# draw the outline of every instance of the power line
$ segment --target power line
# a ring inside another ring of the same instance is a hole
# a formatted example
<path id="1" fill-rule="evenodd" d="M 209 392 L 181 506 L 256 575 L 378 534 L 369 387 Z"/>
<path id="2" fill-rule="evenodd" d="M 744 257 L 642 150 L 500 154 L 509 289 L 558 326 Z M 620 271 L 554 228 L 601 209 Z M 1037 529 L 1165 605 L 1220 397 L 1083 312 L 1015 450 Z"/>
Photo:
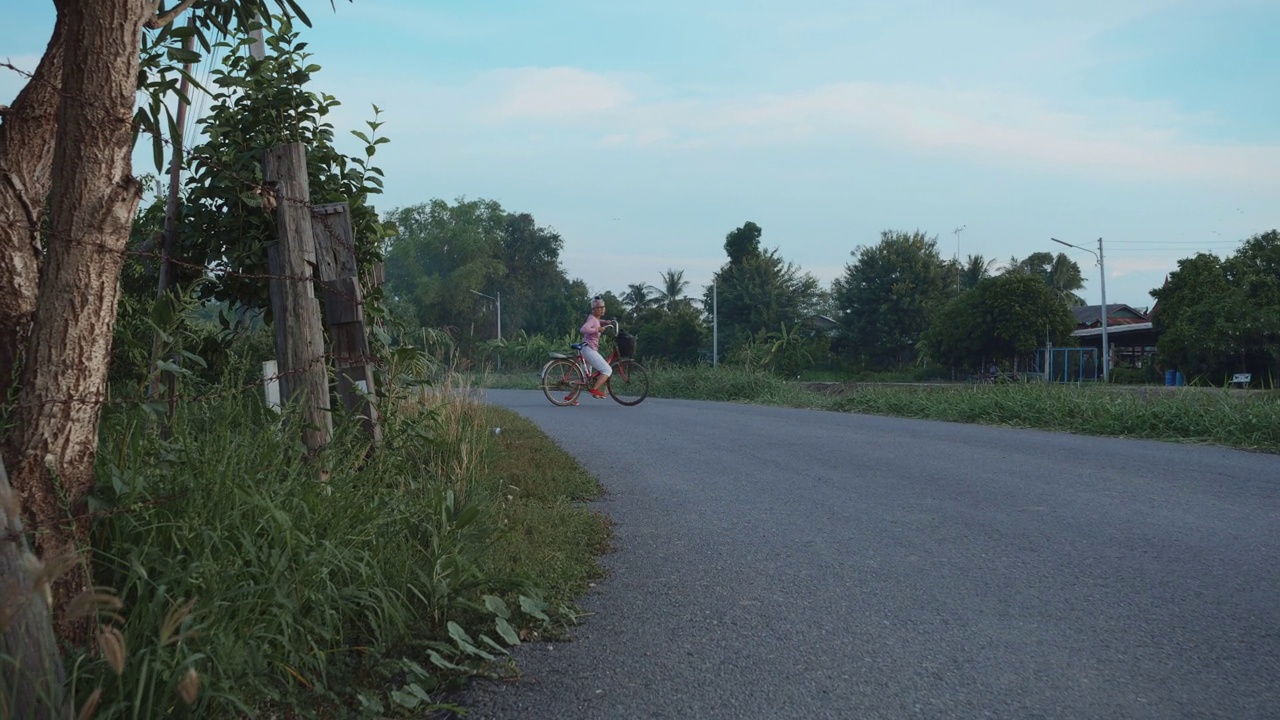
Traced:
<path id="1" fill-rule="evenodd" d="M 1240 244 L 1244 240 L 1213 240 L 1191 241 L 1145 241 L 1141 240 L 1127 241 L 1115 240 L 1117 241 L 1109 241 L 1109 244 L 1140 244 L 1163 245 L 1187 245 Z"/>

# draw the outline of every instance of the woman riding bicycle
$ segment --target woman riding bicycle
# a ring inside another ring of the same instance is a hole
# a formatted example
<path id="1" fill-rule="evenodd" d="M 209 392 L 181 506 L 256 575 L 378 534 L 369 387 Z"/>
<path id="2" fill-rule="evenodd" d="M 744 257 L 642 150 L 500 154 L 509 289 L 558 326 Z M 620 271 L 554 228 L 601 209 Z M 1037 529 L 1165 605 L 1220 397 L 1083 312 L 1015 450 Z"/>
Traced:
<path id="1" fill-rule="evenodd" d="M 605 311 L 605 302 L 602 297 L 597 296 L 592 299 L 590 313 L 580 330 L 583 338 L 581 350 L 582 355 L 593 369 L 598 371 L 593 386 L 588 390 L 591 395 L 597 398 L 604 398 L 608 396 L 600 389 L 608 381 L 612 371 L 609 364 L 598 350 L 599 338 L 604 328 L 609 323 L 600 321 Z"/>

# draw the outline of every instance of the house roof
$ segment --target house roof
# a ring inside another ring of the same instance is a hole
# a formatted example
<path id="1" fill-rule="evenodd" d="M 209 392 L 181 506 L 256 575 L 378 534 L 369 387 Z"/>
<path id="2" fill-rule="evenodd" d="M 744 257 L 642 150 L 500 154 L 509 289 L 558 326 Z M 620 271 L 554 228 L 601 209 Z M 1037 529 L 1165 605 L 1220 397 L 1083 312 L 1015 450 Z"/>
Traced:
<path id="1" fill-rule="evenodd" d="M 1140 311 L 1126 304 L 1107 304 L 1107 315 L 1108 325 L 1119 325 L 1150 322 L 1149 317 Z M 1078 326 L 1090 327 L 1101 324 L 1101 305 L 1073 306 L 1072 311 Z"/>
<path id="2" fill-rule="evenodd" d="M 1153 326 L 1151 322 L 1142 322 L 1128 323 L 1112 326 L 1109 321 L 1108 331 L 1108 335 L 1122 335 L 1126 333 L 1148 331 L 1152 330 Z M 1076 337 L 1088 337 L 1101 336 L 1101 327 L 1092 327 L 1075 330 L 1071 334 Z"/>
<path id="3" fill-rule="evenodd" d="M 828 330 L 833 329 L 839 325 L 834 319 L 828 316 L 819 314 L 804 317 L 801 321 L 818 330 Z"/>

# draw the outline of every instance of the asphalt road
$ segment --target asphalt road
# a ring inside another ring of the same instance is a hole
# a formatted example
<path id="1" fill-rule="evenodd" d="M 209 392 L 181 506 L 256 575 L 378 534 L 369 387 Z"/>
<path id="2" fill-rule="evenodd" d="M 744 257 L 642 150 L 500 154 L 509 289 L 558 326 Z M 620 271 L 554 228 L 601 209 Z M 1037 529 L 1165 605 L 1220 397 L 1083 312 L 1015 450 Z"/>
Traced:
<path id="1" fill-rule="evenodd" d="M 527 644 L 515 652 L 524 677 L 518 682 L 476 682 L 462 698 L 473 718 L 1280 718 L 1280 457 L 1205 447 L 789 409 L 660 399 L 632 408 L 584 397 L 580 407 L 554 408 L 536 391 L 486 391 L 487 399 L 529 417 L 603 481 L 608 494 L 595 506 L 615 522 L 615 551 L 603 558 L 610 574 L 581 603 L 589 614 L 568 644 Z"/>

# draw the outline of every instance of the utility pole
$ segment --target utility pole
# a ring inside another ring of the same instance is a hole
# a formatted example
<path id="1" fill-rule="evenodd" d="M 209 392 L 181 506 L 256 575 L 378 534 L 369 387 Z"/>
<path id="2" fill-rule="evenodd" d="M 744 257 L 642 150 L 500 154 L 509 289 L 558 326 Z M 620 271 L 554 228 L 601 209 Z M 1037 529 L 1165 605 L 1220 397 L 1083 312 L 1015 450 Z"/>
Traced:
<path id="1" fill-rule="evenodd" d="M 717 294 L 718 284 L 717 279 L 713 277 L 713 368 L 718 366 L 718 292 Z"/>
<path id="2" fill-rule="evenodd" d="M 961 288 L 961 263 L 959 259 L 960 251 L 960 241 L 959 239 L 960 233 L 966 229 L 967 225 L 963 225 L 953 230 L 953 233 L 956 237 L 956 258 L 957 274 L 956 285 L 957 293 L 959 293 Z"/>
<path id="3" fill-rule="evenodd" d="M 1105 268 L 1102 237 L 1098 241 L 1098 262 L 1100 270 L 1100 281 L 1102 304 L 1101 322 L 1102 336 L 1102 348 L 1103 358 L 1102 363 L 1104 382 L 1109 382 L 1109 369 L 1110 361 L 1108 337 L 1108 310 L 1105 287 Z"/>
<path id="4" fill-rule="evenodd" d="M 1052 241 L 1059 244 L 1088 252 L 1096 257 L 1100 269 L 1101 309 L 1101 329 L 1102 353 L 1101 368 L 1104 382 L 1109 382 L 1109 353 L 1108 330 L 1108 311 L 1105 288 L 1105 269 L 1103 249 L 1103 240 L 1100 236 L 1098 240 L 1098 250 L 1095 254 L 1092 250 L 1062 241 L 1051 237 Z"/>

